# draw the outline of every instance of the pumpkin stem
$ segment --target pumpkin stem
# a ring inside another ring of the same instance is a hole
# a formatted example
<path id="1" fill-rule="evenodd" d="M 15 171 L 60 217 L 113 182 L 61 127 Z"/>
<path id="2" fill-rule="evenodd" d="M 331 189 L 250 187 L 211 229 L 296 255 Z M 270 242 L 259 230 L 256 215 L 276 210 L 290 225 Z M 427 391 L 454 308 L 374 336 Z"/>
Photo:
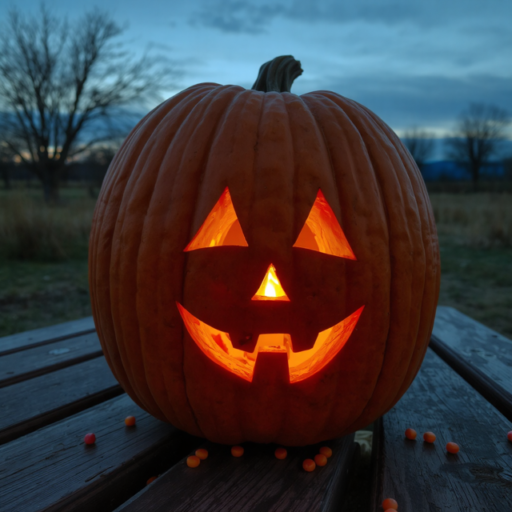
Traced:
<path id="1" fill-rule="evenodd" d="M 277 57 L 263 64 L 260 68 L 258 76 L 252 88 L 254 90 L 265 92 L 275 91 L 278 92 L 290 92 L 293 81 L 303 73 L 300 61 L 295 60 L 292 55 Z"/>

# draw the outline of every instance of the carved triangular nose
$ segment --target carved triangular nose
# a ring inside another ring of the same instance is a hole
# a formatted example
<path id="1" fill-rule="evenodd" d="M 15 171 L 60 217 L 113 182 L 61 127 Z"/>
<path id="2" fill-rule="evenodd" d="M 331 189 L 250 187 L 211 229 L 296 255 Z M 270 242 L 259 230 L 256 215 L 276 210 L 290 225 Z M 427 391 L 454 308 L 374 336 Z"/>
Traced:
<path id="1" fill-rule="evenodd" d="M 276 270 L 273 264 L 271 264 L 268 269 L 259 288 L 256 293 L 252 298 L 252 300 L 266 300 L 289 301 L 289 300 L 277 276 Z"/>

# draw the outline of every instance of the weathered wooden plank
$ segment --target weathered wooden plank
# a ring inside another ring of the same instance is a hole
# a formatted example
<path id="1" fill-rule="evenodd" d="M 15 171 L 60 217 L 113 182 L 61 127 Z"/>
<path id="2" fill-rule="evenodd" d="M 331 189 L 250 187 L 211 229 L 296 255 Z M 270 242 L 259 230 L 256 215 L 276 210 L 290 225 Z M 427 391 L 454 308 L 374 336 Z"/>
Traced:
<path id="1" fill-rule="evenodd" d="M 145 486 L 146 480 L 154 474 L 164 471 L 201 441 L 150 416 L 133 403 L 126 394 L 59 422 L 46 427 L 0 447 L 0 510 L 16 512 L 48 511 L 99 512 L 111 511 Z M 95 446 L 84 445 L 83 438 L 87 432 L 95 432 L 97 440 Z M 137 416 L 136 427 L 125 427 L 124 418 L 129 415 Z"/>
<path id="2" fill-rule="evenodd" d="M 0 443 L 4 443 L 56 421 L 118 395 L 123 392 L 110 370 L 104 358 L 101 357 L 6 387 L 0 389 Z"/>
<path id="3" fill-rule="evenodd" d="M 429 349 L 422 366 L 410 388 L 394 408 L 384 416 L 374 435 L 374 481 L 372 510 L 378 510 L 384 498 L 391 497 L 397 500 L 400 510 L 410 510 L 416 512 L 448 511 L 452 512 L 483 511 L 511 511 L 512 501 L 512 443 L 507 441 L 507 433 L 511 424 L 490 404 L 433 352 Z M 454 456 L 446 452 L 445 447 L 450 440 L 460 445 L 460 452 Z M 435 432 L 437 439 L 433 445 L 423 442 L 422 434 L 427 431 Z M 404 431 L 410 427 L 417 431 L 418 439 L 414 441 L 405 440 Z"/>
<path id="4" fill-rule="evenodd" d="M 194 469 L 188 468 L 184 459 L 148 487 L 119 508 L 115 512 L 175 512 L 184 511 L 204 512 L 208 511 L 237 512 L 262 511 L 268 512 L 331 511 L 338 510 L 342 501 L 355 447 L 353 435 L 324 444 L 333 447 L 333 455 L 325 467 L 317 467 L 314 472 L 306 473 L 302 468 L 303 459 L 315 457 L 320 444 L 301 448 L 288 448 L 288 457 L 284 460 L 277 460 L 274 455 L 275 445 L 244 444 L 245 454 L 239 458 L 232 457 L 230 447 L 208 443 L 203 446 L 209 451 L 209 457 Z"/>
<path id="5" fill-rule="evenodd" d="M 435 352 L 503 414 L 512 422 L 512 341 L 490 329 L 452 308 L 446 307 L 438 307 L 435 324 L 430 346 Z"/>
<path id="6" fill-rule="evenodd" d="M 0 338 L 0 356 L 6 354 L 32 347 L 41 344 L 50 343 L 71 337 L 90 333 L 95 331 L 93 316 L 85 318 L 24 332 Z"/>
<path id="7" fill-rule="evenodd" d="M 102 350 L 97 334 L 93 333 L 88 334 L 38 346 L 6 355 L 0 357 L 0 388 L 72 365 L 102 356 Z"/>

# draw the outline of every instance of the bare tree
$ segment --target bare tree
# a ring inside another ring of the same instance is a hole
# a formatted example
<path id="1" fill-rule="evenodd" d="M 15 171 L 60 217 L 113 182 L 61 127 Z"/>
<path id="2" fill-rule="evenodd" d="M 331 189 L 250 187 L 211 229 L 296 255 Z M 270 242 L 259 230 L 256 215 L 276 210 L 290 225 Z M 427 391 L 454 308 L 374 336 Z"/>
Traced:
<path id="1" fill-rule="evenodd" d="M 460 116 L 454 136 L 447 140 L 447 157 L 465 166 L 472 178 L 474 190 L 478 190 L 478 183 L 482 168 L 487 164 L 492 157 L 496 156 L 501 142 L 505 138 L 507 125 L 511 122 L 507 111 L 497 106 L 478 103 L 472 103 Z"/>
<path id="2" fill-rule="evenodd" d="M 412 129 L 406 130 L 402 138 L 405 145 L 411 154 L 420 170 L 421 171 L 425 163 L 432 155 L 434 148 L 433 134 L 425 130 L 414 127 Z"/>
<path id="3" fill-rule="evenodd" d="M 164 80 L 172 76 L 169 67 L 147 54 L 135 60 L 118 39 L 123 31 L 105 12 L 94 10 L 85 14 L 72 25 L 52 15 L 42 5 L 40 15 L 32 18 L 21 15 L 19 11 L 13 9 L 0 31 L 0 132 L 12 155 L 16 155 L 42 182 L 46 201 L 58 202 L 59 179 L 67 162 L 96 144 L 119 136 L 128 129 L 127 107 L 155 98 L 161 89 Z"/>
<path id="4" fill-rule="evenodd" d="M 6 142 L 0 142 L 0 176 L 4 183 L 4 189 L 11 189 L 10 176 L 9 172 L 10 170 L 10 161 L 8 148 Z"/>

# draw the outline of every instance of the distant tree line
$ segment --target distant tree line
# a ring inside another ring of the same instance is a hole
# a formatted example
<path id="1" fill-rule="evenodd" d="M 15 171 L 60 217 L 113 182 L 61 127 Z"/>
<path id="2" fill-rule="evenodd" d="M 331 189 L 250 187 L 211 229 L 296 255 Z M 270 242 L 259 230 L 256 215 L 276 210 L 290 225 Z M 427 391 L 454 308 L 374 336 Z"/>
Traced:
<path id="1" fill-rule="evenodd" d="M 473 189 L 477 191 L 483 168 L 494 158 L 498 156 L 501 143 L 506 137 L 506 130 L 511 121 L 510 115 L 506 110 L 494 105 L 479 103 L 471 103 L 468 108 L 461 113 L 457 122 L 455 132 L 446 142 L 445 154 L 448 159 L 461 165 L 467 172 L 473 183 Z M 434 151 L 433 134 L 417 128 L 413 128 L 405 132 L 403 136 L 404 143 L 414 159 L 419 169 L 422 170 Z M 504 159 L 504 166 L 507 174 L 510 165 L 511 157 Z"/>

